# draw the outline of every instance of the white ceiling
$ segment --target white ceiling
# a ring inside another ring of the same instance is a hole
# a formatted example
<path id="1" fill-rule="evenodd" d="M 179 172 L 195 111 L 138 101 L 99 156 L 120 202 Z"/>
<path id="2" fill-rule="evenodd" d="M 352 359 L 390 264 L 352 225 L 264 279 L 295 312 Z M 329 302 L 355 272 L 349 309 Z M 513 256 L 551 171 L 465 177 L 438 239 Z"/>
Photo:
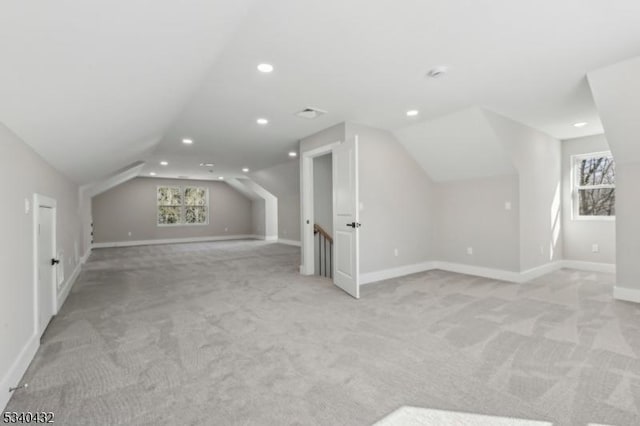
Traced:
<path id="1" fill-rule="evenodd" d="M 393 1 L 389 0 L 325 0 L 318 2 L 275 0 L 267 2 L 207 0 L 92 1 L 68 0 L 52 2 L 2 2 L 0 15 L 0 119 L 53 164 L 79 182 L 91 181 L 138 159 L 149 161 L 144 173 L 154 170 L 160 175 L 200 177 L 235 176 L 244 165 L 255 171 L 287 160 L 286 152 L 296 147 L 298 139 L 336 123 L 348 120 L 396 131 L 404 127 L 478 105 L 563 139 L 603 132 L 585 76 L 587 72 L 640 54 L 640 3 L 635 0 L 542 0 L 535 2 L 504 0 Z M 293 113 L 309 105 L 330 112 L 313 122 L 295 117 Z M 449 75 L 436 81 L 424 77 L 428 69 L 436 65 L 449 65 Z M 259 62 L 271 62 L 276 68 L 272 74 L 259 74 L 255 68 Z M 212 174 L 197 165 L 206 160 L 217 164 Z M 421 114 L 412 120 L 404 115 L 407 109 L 420 109 Z M 270 118 L 269 126 L 256 126 L 256 117 Z M 182 136 L 196 140 L 191 147 L 179 143 Z M 577 130 L 571 124 L 586 120 L 590 125 Z M 170 161 L 169 167 L 156 166 L 161 158 Z"/>
<path id="2" fill-rule="evenodd" d="M 1 1 L 0 6 L 0 119 L 53 165 L 79 183 L 86 183 L 103 177 L 137 160 L 146 160 L 168 127 L 202 82 L 246 12 L 248 0 L 192 0 L 170 1 L 146 0 L 118 1 L 57 0 L 53 1 Z"/>

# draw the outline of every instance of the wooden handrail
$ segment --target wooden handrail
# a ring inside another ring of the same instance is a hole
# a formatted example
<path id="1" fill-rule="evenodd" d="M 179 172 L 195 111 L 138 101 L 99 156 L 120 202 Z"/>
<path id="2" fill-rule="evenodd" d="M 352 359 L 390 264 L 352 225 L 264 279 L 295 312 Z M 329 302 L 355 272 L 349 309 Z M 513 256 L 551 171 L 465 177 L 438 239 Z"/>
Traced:
<path id="1" fill-rule="evenodd" d="M 319 233 L 324 237 L 330 242 L 333 243 L 333 239 L 330 234 L 323 229 L 320 225 L 316 224 L 314 224 L 314 234 Z"/>

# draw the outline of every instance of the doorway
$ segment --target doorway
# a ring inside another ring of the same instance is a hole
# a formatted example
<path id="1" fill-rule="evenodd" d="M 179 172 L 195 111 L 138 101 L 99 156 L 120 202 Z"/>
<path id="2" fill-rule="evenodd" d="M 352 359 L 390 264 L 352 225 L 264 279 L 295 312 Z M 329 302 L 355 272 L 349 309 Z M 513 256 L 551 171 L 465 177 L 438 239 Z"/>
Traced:
<path id="1" fill-rule="evenodd" d="M 327 255 L 331 262 L 331 276 L 334 284 L 355 298 L 359 298 L 359 237 L 358 158 L 358 138 L 355 136 L 344 141 L 332 143 L 302 153 L 301 187 L 302 191 L 302 255 L 301 274 L 312 275 L 318 270 L 316 256 L 319 250 L 324 254 L 324 249 L 315 236 L 318 232 L 315 202 L 321 195 L 316 196 L 315 172 L 314 167 L 317 158 L 331 155 L 331 212 L 330 235 L 332 239 L 331 253 Z M 329 159 L 319 159 L 317 165 Z"/>
<path id="2" fill-rule="evenodd" d="M 313 202 L 314 214 L 314 268 L 315 274 L 321 276 L 329 278 L 333 278 L 333 197 L 332 174 L 332 152 L 313 158 L 313 192 L 314 198 Z"/>
<path id="3" fill-rule="evenodd" d="M 36 194 L 34 198 L 34 283 L 35 309 L 35 332 L 39 337 L 43 334 L 56 311 L 56 303 L 57 267 L 59 261 L 56 257 L 56 215 L 57 211 L 56 200 Z"/>

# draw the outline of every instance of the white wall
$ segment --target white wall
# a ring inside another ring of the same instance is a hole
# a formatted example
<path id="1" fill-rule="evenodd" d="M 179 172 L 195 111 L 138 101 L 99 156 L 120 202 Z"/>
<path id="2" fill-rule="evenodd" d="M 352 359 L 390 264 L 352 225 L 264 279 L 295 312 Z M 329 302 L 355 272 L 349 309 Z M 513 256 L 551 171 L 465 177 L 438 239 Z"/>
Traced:
<path id="1" fill-rule="evenodd" d="M 435 185 L 436 225 L 436 234 L 437 260 L 462 264 L 513 271 L 520 271 L 520 245 L 519 184 L 518 175 L 503 176 L 439 183 Z M 511 211 L 504 207 L 508 201 L 511 205 Z M 472 248 L 472 254 L 467 253 L 468 247 Z"/>
<path id="2" fill-rule="evenodd" d="M 544 133 L 486 110 L 486 117 L 503 144 L 505 149 L 510 155 L 519 177 L 520 241 L 520 270 L 525 271 L 561 259 L 563 251 L 561 225 L 561 145 L 560 141 Z"/>
<path id="3" fill-rule="evenodd" d="M 265 218 L 265 200 L 258 199 L 256 200 L 252 200 L 252 226 L 253 234 L 260 237 L 266 237 Z"/>
<path id="4" fill-rule="evenodd" d="M 356 124 L 346 123 L 346 138 L 358 135 L 360 160 L 359 165 L 360 200 L 362 204 L 360 219 L 362 226 L 360 230 L 360 273 L 366 273 L 425 262 L 434 258 L 436 252 L 434 245 L 434 202 L 433 183 L 420 166 L 390 132 Z M 398 249 L 399 256 L 394 256 L 394 249 Z"/>
<path id="5" fill-rule="evenodd" d="M 617 286 L 634 290 L 634 300 L 640 303 L 640 214 L 640 191 L 638 187 L 640 180 L 640 163 L 626 163 L 616 164 L 616 258 Z"/>
<path id="6" fill-rule="evenodd" d="M 65 281 L 61 288 L 69 288 L 74 269 L 79 268 L 82 254 L 81 227 L 78 200 L 78 187 L 48 164 L 6 127 L 0 123 L 0 145 L 3 151 L 0 157 L 0 178 L 9 184 L 4 186 L 3 206 L 0 210 L 0 224 L 2 239 L 0 243 L 0 269 L 4 272 L 0 284 L 0 299 L 3 303 L 0 312 L 0 408 L 4 407 L 10 395 L 7 391 L 8 387 L 16 385 L 34 354 L 39 342 L 34 333 L 33 228 L 33 205 L 29 213 L 25 213 L 25 199 L 32 201 L 34 192 L 57 200 L 57 250 L 64 253 Z"/>
<path id="7" fill-rule="evenodd" d="M 94 243 L 125 243 L 129 241 L 140 241 L 240 235 L 250 235 L 252 231 L 252 207 L 251 200 L 226 183 L 218 181 L 188 180 L 142 177 L 138 177 L 99 194 L 92 199 L 92 211 L 94 227 Z M 207 188 L 209 199 L 209 223 L 202 225 L 157 226 L 157 187 L 162 185 L 183 186 L 187 185 Z"/>
<path id="8" fill-rule="evenodd" d="M 606 136 L 616 163 L 616 273 L 617 287 L 614 293 L 615 297 L 640 302 L 640 227 L 640 192 L 637 187 L 640 180 L 640 121 L 637 116 L 640 108 L 640 56 L 590 73 L 588 79 L 605 131 Z"/>
<path id="9" fill-rule="evenodd" d="M 301 154 L 331 143 L 344 141 L 346 129 L 346 123 L 341 123 L 336 125 L 335 125 L 301 139 L 299 145 Z"/>
<path id="10" fill-rule="evenodd" d="M 572 163 L 572 156 L 596 152 L 609 151 L 609 146 L 603 134 L 562 141 L 562 177 L 563 221 L 564 259 L 571 260 L 615 264 L 616 258 L 615 241 L 615 230 L 616 222 L 612 220 L 578 220 L 572 219 L 572 203 L 573 189 L 571 185 Z M 592 253 L 592 244 L 599 244 L 599 253 Z"/>
<path id="11" fill-rule="evenodd" d="M 251 173 L 251 180 L 252 180 L 277 197 L 277 216 L 278 218 L 277 229 L 278 238 L 295 241 L 300 241 L 300 187 L 299 164 L 298 159 L 291 159 L 276 166 Z"/>

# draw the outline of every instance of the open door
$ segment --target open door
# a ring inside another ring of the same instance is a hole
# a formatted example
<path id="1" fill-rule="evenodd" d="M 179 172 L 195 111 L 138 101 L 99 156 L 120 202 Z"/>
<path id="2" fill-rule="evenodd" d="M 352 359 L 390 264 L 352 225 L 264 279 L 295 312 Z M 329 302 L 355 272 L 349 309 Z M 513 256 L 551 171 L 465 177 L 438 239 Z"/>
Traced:
<path id="1" fill-rule="evenodd" d="M 334 255 L 334 283 L 353 297 L 359 298 L 359 206 L 358 183 L 358 144 L 357 135 L 353 139 L 347 140 L 333 149 L 333 211 Z"/>

